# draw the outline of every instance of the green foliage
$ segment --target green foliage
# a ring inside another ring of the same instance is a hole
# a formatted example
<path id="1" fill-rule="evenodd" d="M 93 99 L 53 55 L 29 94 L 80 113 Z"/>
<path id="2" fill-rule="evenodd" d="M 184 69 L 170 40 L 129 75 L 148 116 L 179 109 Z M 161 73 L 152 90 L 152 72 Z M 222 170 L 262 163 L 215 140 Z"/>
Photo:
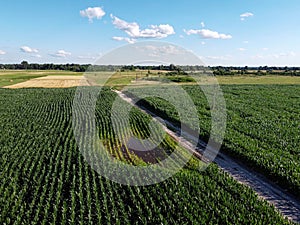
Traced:
<path id="1" fill-rule="evenodd" d="M 180 83 L 185 83 L 194 82 L 196 81 L 192 78 L 187 76 L 168 76 L 167 79 L 173 82 Z"/>
<path id="2" fill-rule="evenodd" d="M 299 96 L 300 90 L 300 85 L 224 85 L 222 87 L 226 101 L 227 113 L 227 128 L 222 149 L 236 158 L 243 161 L 251 167 L 259 172 L 263 173 L 277 183 L 290 191 L 297 196 L 300 196 L 300 137 L 299 133 L 300 123 L 300 100 Z M 211 126 L 210 108 L 207 102 L 205 95 L 199 90 L 199 86 L 184 86 L 184 88 L 193 100 L 197 108 L 200 121 L 200 137 L 205 140 L 208 140 L 210 134 Z M 141 103 L 161 116 L 179 125 L 179 117 L 172 106 L 165 101 L 160 100 L 156 98 L 149 98 Z M 189 107 L 185 105 L 185 101 L 175 94 L 169 94 L 173 99 L 177 99 L 189 115 Z M 188 117 L 187 124 L 191 125 L 194 118 Z M 172 87 L 164 87 L 167 89 L 172 92 Z M 134 95 L 135 89 L 130 90 Z"/>
<path id="3" fill-rule="evenodd" d="M 145 187 L 132 187 L 116 184 L 98 175 L 85 161 L 76 144 L 72 128 L 72 106 L 75 89 L 28 89 L 12 90 L 0 89 L 0 176 L 1 180 L 0 187 L 0 224 L 158 224 L 289 224 L 274 208 L 258 198 L 254 192 L 238 183 L 224 173 L 219 171 L 215 165 L 211 165 L 206 171 L 200 172 L 193 168 L 195 161 L 176 175 L 162 183 Z M 128 154 L 126 159 L 112 131 L 110 120 L 110 108 L 117 95 L 108 89 L 104 89 L 99 98 L 96 109 L 96 120 L 99 131 L 99 137 L 107 143 L 110 153 L 120 160 L 136 163 L 134 154 Z M 131 113 L 132 128 L 137 136 L 147 137 L 149 130 L 147 124 L 151 118 L 134 109 Z M 167 139 L 162 147 L 170 146 L 173 142 Z"/>

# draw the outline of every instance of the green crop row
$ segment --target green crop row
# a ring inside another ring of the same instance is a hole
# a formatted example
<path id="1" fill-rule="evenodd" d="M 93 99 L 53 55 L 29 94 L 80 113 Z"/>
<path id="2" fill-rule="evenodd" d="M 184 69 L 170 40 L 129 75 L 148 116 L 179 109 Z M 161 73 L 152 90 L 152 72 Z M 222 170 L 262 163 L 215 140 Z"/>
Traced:
<path id="1" fill-rule="evenodd" d="M 239 184 L 212 164 L 207 170 L 201 172 L 197 169 L 195 160 L 170 179 L 155 185 L 140 187 L 128 186 L 115 183 L 97 174 L 85 160 L 78 147 L 85 140 L 75 141 L 72 123 L 73 114 L 72 107 L 76 89 L 28 89 L 12 90 L 0 89 L 0 197 L 0 224 L 157 224 L 290 224 L 275 209 L 266 202 L 259 199 L 251 189 Z M 144 159 L 139 157 L 119 142 L 113 131 L 110 118 L 112 105 L 116 98 L 116 94 L 108 89 L 104 89 L 101 93 L 97 102 L 95 117 L 100 139 L 104 142 L 109 153 L 118 160 L 126 161 L 131 164 L 147 164 Z M 133 134 L 142 138 L 148 137 L 150 131 L 148 125 L 150 117 L 133 108 L 130 114 L 130 126 Z M 160 146 L 160 150 L 165 154 L 173 151 L 176 144 L 173 140 L 166 138 Z M 92 151 L 88 153 L 91 157 L 96 153 Z M 119 126 L 123 126 L 123 122 L 121 117 Z M 158 126 L 153 133 L 160 132 Z M 83 100 L 89 105 L 88 98 Z M 90 122 L 86 121 L 88 130 Z"/>
<path id="2" fill-rule="evenodd" d="M 222 149 L 237 159 L 242 160 L 250 166 L 269 177 L 275 182 L 299 196 L 300 192 L 300 135 L 299 131 L 300 127 L 300 85 L 223 85 L 222 88 L 226 103 L 227 113 L 227 127 Z M 199 118 L 200 136 L 202 139 L 207 140 L 210 134 L 211 128 L 211 118 L 210 107 L 206 97 L 199 86 L 183 86 L 193 101 L 198 111 Z M 180 125 L 179 123 L 180 119 L 174 107 L 164 100 L 155 98 L 147 98 L 139 102 L 164 118 Z M 128 90 L 131 94 L 136 95 L 143 93 L 168 92 L 170 98 L 179 103 L 188 115 L 190 108 L 186 105 L 186 101 L 176 94 L 175 89 L 170 86 L 164 86 L 160 87 L 147 87 L 138 89 L 136 88 Z M 195 118 L 191 117 L 187 117 L 186 123 L 192 125 Z M 208 92 L 207 95 L 214 94 Z"/>

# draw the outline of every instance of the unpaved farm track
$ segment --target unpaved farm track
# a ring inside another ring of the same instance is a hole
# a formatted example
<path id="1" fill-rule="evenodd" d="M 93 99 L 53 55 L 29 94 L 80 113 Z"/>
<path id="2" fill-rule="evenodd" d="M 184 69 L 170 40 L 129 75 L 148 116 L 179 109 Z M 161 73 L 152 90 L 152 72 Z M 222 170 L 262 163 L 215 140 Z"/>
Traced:
<path id="1" fill-rule="evenodd" d="M 33 79 L 20 83 L 4 87 L 5 88 L 17 89 L 20 88 L 65 88 L 81 86 L 89 86 L 89 85 L 88 81 L 83 78 L 83 76 L 45 76 L 47 77 L 42 77 Z"/>
<path id="2" fill-rule="evenodd" d="M 231 176 L 236 180 L 241 183 L 248 186 L 254 190 L 257 194 L 260 197 L 276 207 L 282 214 L 284 216 L 295 222 L 300 223 L 300 202 L 294 197 L 272 182 L 262 175 L 255 172 L 228 156 L 223 153 L 219 153 L 214 161 L 220 168 Z M 195 137 L 187 133 L 183 132 L 181 136 L 179 135 L 180 129 L 168 121 L 162 119 L 150 111 L 145 108 L 135 105 L 133 99 L 127 96 L 123 92 L 115 91 L 122 99 L 150 115 L 163 126 L 164 130 L 171 136 L 175 139 L 179 141 L 180 144 L 188 150 L 195 153 L 197 157 L 202 159 L 201 151 L 207 147 L 205 143 L 200 141 Z M 195 146 L 191 142 L 198 142 L 201 147 L 196 150 L 191 146 Z M 176 132 L 171 131 L 175 130 Z"/>

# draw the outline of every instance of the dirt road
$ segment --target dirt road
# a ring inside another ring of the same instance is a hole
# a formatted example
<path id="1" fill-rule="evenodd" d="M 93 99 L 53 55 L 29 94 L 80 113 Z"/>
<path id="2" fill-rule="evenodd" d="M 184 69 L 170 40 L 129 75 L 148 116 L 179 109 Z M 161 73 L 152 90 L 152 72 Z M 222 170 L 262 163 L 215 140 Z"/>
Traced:
<path id="1" fill-rule="evenodd" d="M 300 223 L 300 202 L 281 188 L 267 179 L 263 176 L 251 170 L 245 166 L 228 156 L 222 153 L 219 153 L 214 161 L 220 168 L 231 176 L 239 182 L 252 188 L 258 195 L 260 197 L 276 207 L 281 213 L 292 221 Z M 198 138 L 195 137 L 187 133 L 182 132 L 181 136 L 179 135 L 180 129 L 169 122 L 164 120 L 148 110 L 142 107 L 135 105 L 133 99 L 132 99 L 121 92 L 117 91 L 116 92 L 122 99 L 138 108 L 144 112 L 150 115 L 163 126 L 164 130 L 171 136 L 180 142 L 180 144 L 188 150 L 194 152 L 199 158 L 203 158 L 201 153 L 206 146 L 206 143 L 200 141 L 199 143 L 201 147 L 198 149 L 194 149 L 192 143 L 199 142 Z"/>

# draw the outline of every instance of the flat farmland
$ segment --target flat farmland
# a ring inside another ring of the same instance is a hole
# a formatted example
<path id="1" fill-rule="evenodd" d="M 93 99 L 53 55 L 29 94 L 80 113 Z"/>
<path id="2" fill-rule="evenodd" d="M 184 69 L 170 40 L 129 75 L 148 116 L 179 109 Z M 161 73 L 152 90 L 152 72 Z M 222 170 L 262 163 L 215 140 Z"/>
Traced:
<path id="1" fill-rule="evenodd" d="M 0 87 L 9 86 L 19 83 L 21 83 L 32 79 L 49 76 L 81 76 L 84 74 L 82 73 L 67 71 L 47 70 L 0 70 Z"/>
<path id="2" fill-rule="evenodd" d="M 23 88 L 65 88 L 81 86 L 89 86 L 89 84 L 86 79 L 85 80 L 83 76 L 72 76 L 70 75 L 66 76 L 60 75 L 62 76 L 57 76 L 52 75 L 54 76 L 48 76 L 32 79 L 31 79 L 27 81 L 12 85 L 3 87 L 6 88 L 14 89 Z"/>
<path id="3" fill-rule="evenodd" d="M 90 86 L 86 80 L 82 84 L 83 74 L 70 72 L 48 71 L 26 72 L 17 76 L 31 78 L 23 82 L 0 89 L 0 128 L 1 179 L 0 190 L 2 194 L 0 223 L 7 224 L 51 224 L 136 224 L 140 223 L 171 224 L 292 224 L 268 202 L 260 198 L 253 190 L 237 181 L 212 163 L 205 171 L 198 171 L 200 160 L 193 157 L 186 166 L 173 177 L 161 183 L 144 187 L 134 187 L 117 184 L 99 175 L 85 160 L 78 148 L 79 143 L 75 139 L 72 124 L 72 105 L 77 86 Z M 234 79 L 230 85 L 222 85 L 228 109 L 228 127 L 223 146 L 223 150 L 287 187 L 295 193 L 299 193 L 299 97 L 299 85 L 282 85 L 283 77 L 276 81 L 271 77 L 260 78 L 239 76 L 239 82 L 244 81 L 247 85 L 238 85 Z M 143 166 L 158 162 L 172 152 L 178 143 L 167 135 L 162 142 L 157 155 L 147 156 L 138 154 L 122 141 L 117 138 L 111 123 L 111 108 L 118 95 L 111 89 L 121 89 L 125 86 L 132 85 L 132 91 L 151 89 L 153 83 L 142 80 L 148 73 L 139 71 L 128 73 L 92 73 L 88 75 L 89 82 L 99 85 L 108 80 L 97 101 L 96 112 L 96 124 L 99 131 L 98 135 L 106 148 L 100 151 L 108 151 L 113 159 L 137 166 Z M 192 83 L 188 85 L 183 82 L 183 87 L 196 104 L 201 122 L 201 134 L 204 141 L 210 131 L 210 113 L 203 93 L 199 93 Z M 133 135 L 141 139 L 148 138 L 150 131 L 149 124 L 151 117 L 134 108 L 130 113 L 130 127 Z M 156 99 L 147 99 L 149 109 L 153 105 L 171 121 L 176 122 L 176 112 L 164 102 Z M 157 83 L 167 91 L 172 88 L 172 84 Z M 220 83 L 229 82 L 231 78 L 218 77 Z M 249 79 L 265 85 L 249 85 Z M 119 116 L 118 123 L 120 127 L 124 127 L 123 118 Z M 155 127 L 154 134 L 160 134 L 160 127 Z M 90 99 L 83 99 L 85 105 L 90 105 Z M 122 138 L 127 139 L 126 134 L 121 134 Z M 290 83 L 295 78 L 288 77 Z M 95 87 L 83 87 L 88 89 Z"/>
<path id="4" fill-rule="evenodd" d="M 259 198 L 250 188 L 240 184 L 212 163 L 207 170 L 201 172 L 197 168 L 199 162 L 193 157 L 184 169 L 171 178 L 161 183 L 142 187 L 129 186 L 117 184 L 97 174 L 85 160 L 78 148 L 78 144 L 75 140 L 72 125 L 72 105 L 75 93 L 75 88 L 63 89 L 26 88 L 28 89 L 0 89 L 0 150 L 1 203 L 0 224 L 153 224 L 292 224 L 288 220 L 283 218 L 275 208 Z M 96 124 L 99 131 L 99 137 L 105 144 L 106 148 L 100 151 L 108 151 L 110 155 L 116 159 L 136 166 L 145 165 L 149 163 L 131 152 L 128 146 L 121 145 L 113 130 L 110 120 L 112 104 L 118 96 L 108 88 L 104 88 L 100 94 L 96 107 Z M 148 124 L 151 118 L 137 109 L 133 109 L 130 114 L 131 127 L 134 135 L 140 138 L 146 138 L 149 133 L 149 128 Z M 161 144 L 161 154 L 168 154 L 176 145 L 173 140 L 166 137 Z M 91 99 L 87 98 L 81 100 L 87 105 Z M 128 103 L 120 104 L 120 111 Z M 119 124 L 123 124 L 123 118 L 119 118 Z M 153 132 L 159 132 L 159 126 Z M 126 139 L 126 134 L 121 136 Z"/>
<path id="5" fill-rule="evenodd" d="M 300 193 L 300 165 L 299 161 L 300 149 L 300 137 L 299 133 L 300 123 L 300 103 L 299 99 L 300 85 L 277 85 L 266 84 L 262 85 L 221 85 L 226 102 L 227 114 L 227 127 L 222 148 L 227 153 L 265 175 L 284 188 L 298 196 Z M 207 140 L 210 134 L 211 128 L 211 120 L 210 107 L 207 102 L 206 97 L 197 85 L 182 86 L 196 104 L 200 121 L 200 135 L 202 139 Z M 174 107 L 166 101 L 156 98 L 147 98 L 146 100 L 139 103 L 163 118 L 176 124 L 180 124 L 178 115 Z M 135 88 L 127 89 L 131 94 L 161 92 L 169 93 L 170 98 L 174 101 L 179 102 L 186 111 L 187 115 L 189 108 L 184 105 L 184 101 L 178 97 L 171 87 L 166 86 L 164 87 L 153 87 Z M 191 125 L 194 118 L 189 116 L 189 120 Z"/>
<path id="6" fill-rule="evenodd" d="M 299 85 L 300 83 L 300 77 L 298 76 L 280 76 L 272 75 L 258 76 L 252 75 L 254 76 L 216 76 L 220 84 L 239 84 L 237 85 L 244 84 L 251 84 L 255 85 L 268 84 L 287 85 L 295 85 L 295 84 Z"/>

